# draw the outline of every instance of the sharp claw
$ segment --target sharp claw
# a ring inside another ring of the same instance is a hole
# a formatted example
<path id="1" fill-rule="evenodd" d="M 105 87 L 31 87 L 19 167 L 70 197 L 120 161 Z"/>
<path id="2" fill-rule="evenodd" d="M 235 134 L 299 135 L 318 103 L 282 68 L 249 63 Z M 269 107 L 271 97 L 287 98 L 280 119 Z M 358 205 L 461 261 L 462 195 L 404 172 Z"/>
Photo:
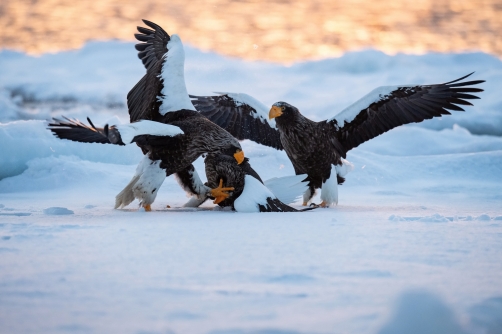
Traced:
<path id="1" fill-rule="evenodd" d="M 233 191 L 235 187 L 223 187 L 223 179 L 220 179 L 219 185 L 217 188 L 213 189 L 210 191 L 212 196 L 215 197 L 214 204 L 218 204 L 219 203 L 230 196 L 231 195 L 225 192 L 229 191 Z"/>

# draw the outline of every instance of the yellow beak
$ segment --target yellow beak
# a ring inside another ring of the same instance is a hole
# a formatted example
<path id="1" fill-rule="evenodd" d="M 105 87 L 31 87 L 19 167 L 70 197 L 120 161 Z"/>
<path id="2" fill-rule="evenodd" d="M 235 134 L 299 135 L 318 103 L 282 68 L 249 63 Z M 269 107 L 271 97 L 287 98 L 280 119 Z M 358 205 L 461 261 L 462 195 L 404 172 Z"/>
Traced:
<path id="1" fill-rule="evenodd" d="M 276 106 L 272 106 L 269 113 L 269 119 L 272 119 L 281 116 L 283 113 L 281 108 Z"/>
<path id="2" fill-rule="evenodd" d="M 234 157 L 239 165 L 240 164 L 244 161 L 244 152 L 242 151 L 238 151 L 238 152 L 234 154 Z"/>

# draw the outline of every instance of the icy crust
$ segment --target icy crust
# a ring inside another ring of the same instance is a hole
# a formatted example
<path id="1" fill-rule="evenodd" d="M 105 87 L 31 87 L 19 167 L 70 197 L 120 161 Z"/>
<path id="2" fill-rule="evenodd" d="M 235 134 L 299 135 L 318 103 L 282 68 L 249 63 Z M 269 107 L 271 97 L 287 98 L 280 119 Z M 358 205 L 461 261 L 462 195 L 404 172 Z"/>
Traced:
<path id="1" fill-rule="evenodd" d="M 241 195 L 236 199 L 234 203 L 234 207 L 237 212 L 259 212 L 259 205 L 267 206 L 267 198 L 275 199 L 275 196 L 271 191 L 255 178 L 246 174 L 245 179 L 245 186 L 243 191 Z"/>
<path id="2" fill-rule="evenodd" d="M 172 111 L 176 111 L 184 109 L 191 110 L 195 110 L 195 109 L 189 97 L 185 83 L 184 67 L 185 55 L 183 45 L 178 35 L 174 34 L 171 38 L 167 45 L 168 53 L 164 56 L 165 60 L 163 66 L 162 65 L 161 77 L 163 81 L 163 88 L 161 92 L 163 96 L 158 97 L 162 104 L 159 110 L 160 114 L 164 115 L 168 112 Z"/>
<path id="3" fill-rule="evenodd" d="M 268 116 L 271 106 L 267 108 L 264 104 L 255 98 L 247 94 L 243 93 L 214 92 L 217 94 L 223 95 L 225 94 L 235 100 L 237 105 L 247 104 L 248 105 L 255 109 L 256 113 L 252 115 L 254 118 L 258 118 L 264 123 L 268 123 L 272 128 L 276 128 L 276 124 L 274 119 L 270 120 Z"/>
<path id="4" fill-rule="evenodd" d="M 167 124 L 146 120 L 140 120 L 140 121 L 128 124 L 120 124 L 116 126 L 119 131 L 121 138 L 123 143 L 127 144 L 131 143 L 135 136 L 143 135 L 166 136 L 173 136 L 184 133 L 179 127 Z"/>

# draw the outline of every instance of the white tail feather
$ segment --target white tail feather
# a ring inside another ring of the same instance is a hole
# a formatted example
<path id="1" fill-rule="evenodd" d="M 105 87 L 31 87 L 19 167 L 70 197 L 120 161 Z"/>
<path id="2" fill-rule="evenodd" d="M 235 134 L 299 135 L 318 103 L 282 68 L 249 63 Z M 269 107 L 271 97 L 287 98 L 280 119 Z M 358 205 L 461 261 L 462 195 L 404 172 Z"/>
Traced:
<path id="1" fill-rule="evenodd" d="M 298 198 L 302 196 L 304 192 L 308 189 L 308 182 L 303 181 L 307 176 L 305 173 L 300 175 L 296 175 L 276 178 L 274 178 L 264 181 L 265 186 L 283 203 L 287 204 L 295 202 Z"/>

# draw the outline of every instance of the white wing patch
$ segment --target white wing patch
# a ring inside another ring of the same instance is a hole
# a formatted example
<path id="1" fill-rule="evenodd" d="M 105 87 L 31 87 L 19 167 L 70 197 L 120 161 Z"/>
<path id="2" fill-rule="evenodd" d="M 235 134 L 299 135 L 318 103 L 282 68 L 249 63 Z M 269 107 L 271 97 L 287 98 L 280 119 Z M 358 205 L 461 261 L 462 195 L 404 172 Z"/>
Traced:
<path id="1" fill-rule="evenodd" d="M 276 128 L 275 119 L 269 120 L 268 115 L 271 108 L 266 106 L 261 102 L 248 94 L 242 93 L 214 92 L 217 94 L 223 95 L 227 95 L 233 99 L 239 107 L 239 104 L 246 104 L 250 106 L 256 110 L 256 114 L 252 114 L 254 118 L 259 118 L 264 124 L 267 123 L 273 128 Z"/>
<path id="2" fill-rule="evenodd" d="M 165 59 L 160 76 L 163 80 L 163 84 L 164 86 L 161 92 L 164 97 L 157 97 L 162 103 L 159 109 L 159 113 L 162 115 L 172 111 L 176 111 L 184 109 L 196 111 L 188 95 L 185 82 L 184 73 L 184 65 L 185 55 L 183 45 L 178 35 L 173 34 L 167 45 L 168 52 L 164 55 Z"/>
<path id="3" fill-rule="evenodd" d="M 120 134 L 123 143 L 127 144 L 131 143 L 134 137 L 140 135 L 172 136 L 184 133 L 179 127 L 175 126 L 147 120 L 142 120 L 133 123 L 125 124 L 121 124 L 116 126 L 116 127 Z"/>
<path id="4" fill-rule="evenodd" d="M 234 207 L 237 212 L 260 212 L 258 205 L 267 205 L 267 198 L 275 199 L 274 194 L 258 180 L 250 175 L 245 175 L 245 185 L 243 191 L 239 197 L 234 201 Z"/>
<path id="5" fill-rule="evenodd" d="M 304 181 L 308 174 L 300 174 L 302 175 L 297 175 L 274 178 L 264 181 L 265 186 L 283 203 L 287 204 L 295 202 L 298 198 L 302 196 L 304 192 L 308 190 L 308 182 Z"/>
<path id="6" fill-rule="evenodd" d="M 353 121 L 360 112 L 366 110 L 371 104 L 388 98 L 392 92 L 400 88 L 404 88 L 415 87 L 419 85 L 400 85 L 398 86 L 382 86 L 375 89 L 363 97 L 359 100 L 343 110 L 338 114 L 328 121 L 336 120 L 339 127 L 344 127 L 345 122 L 349 123 Z"/>

